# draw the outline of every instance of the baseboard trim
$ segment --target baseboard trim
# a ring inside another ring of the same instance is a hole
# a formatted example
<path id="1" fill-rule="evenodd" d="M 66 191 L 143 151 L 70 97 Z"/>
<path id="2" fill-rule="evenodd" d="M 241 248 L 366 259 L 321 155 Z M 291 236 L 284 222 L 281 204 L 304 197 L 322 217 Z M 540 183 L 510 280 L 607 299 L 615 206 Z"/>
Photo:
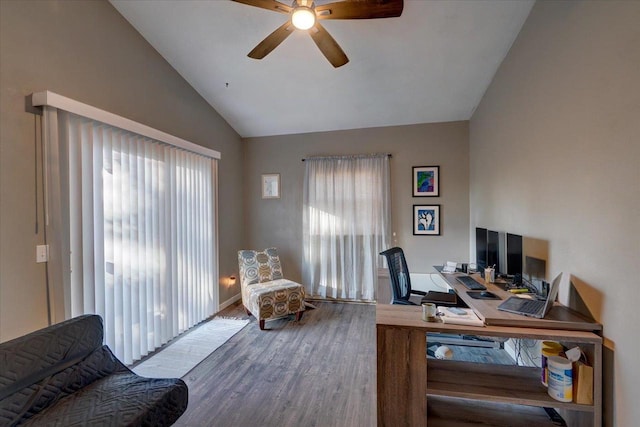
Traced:
<path id="1" fill-rule="evenodd" d="M 232 305 L 241 299 L 241 294 L 238 294 L 220 304 L 218 312 L 219 312 Z"/>
<path id="2" fill-rule="evenodd" d="M 341 303 L 358 304 L 375 305 L 377 301 L 361 300 L 355 300 L 349 299 L 335 298 L 315 296 L 305 296 L 305 302 L 309 301 L 310 302 L 318 302 Z"/>

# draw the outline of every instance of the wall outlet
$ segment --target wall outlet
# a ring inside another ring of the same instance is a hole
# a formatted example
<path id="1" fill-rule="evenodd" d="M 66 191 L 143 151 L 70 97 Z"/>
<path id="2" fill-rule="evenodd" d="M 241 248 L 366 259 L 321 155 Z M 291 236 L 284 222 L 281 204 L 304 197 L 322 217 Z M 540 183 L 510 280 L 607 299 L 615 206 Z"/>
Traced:
<path id="1" fill-rule="evenodd" d="M 49 257 L 49 246 L 47 245 L 37 245 L 36 250 L 36 262 L 39 263 L 43 263 L 48 261 Z"/>

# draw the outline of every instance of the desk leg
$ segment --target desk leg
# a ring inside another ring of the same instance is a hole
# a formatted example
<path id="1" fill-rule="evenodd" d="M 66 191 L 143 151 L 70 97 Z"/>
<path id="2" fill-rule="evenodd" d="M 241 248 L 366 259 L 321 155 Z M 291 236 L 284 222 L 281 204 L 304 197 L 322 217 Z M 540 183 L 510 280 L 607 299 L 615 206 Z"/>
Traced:
<path id="1" fill-rule="evenodd" d="M 424 331 L 400 328 L 382 325 L 377 325 L 377 413 L 378 427 L 391 427 L 402 426 L 421 427 L 427 425 L 427 397 L 426 393 L 427 383 L 426 336 Z"/>

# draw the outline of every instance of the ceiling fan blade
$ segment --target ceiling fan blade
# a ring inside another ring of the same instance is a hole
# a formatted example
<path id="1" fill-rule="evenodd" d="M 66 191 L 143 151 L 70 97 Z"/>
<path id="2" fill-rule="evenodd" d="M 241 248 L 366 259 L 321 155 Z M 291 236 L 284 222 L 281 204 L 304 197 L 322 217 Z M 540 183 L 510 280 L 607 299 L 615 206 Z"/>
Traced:
<path id="1" fill-rule="evenodd" d="M 231 0 L 233 1 L 244 4 L 261 8 L 287 14 L 291 12 L 292 7 L 275 0 Z"/>
<path id="2" fill-rule="evenodd" d="M 317 5 L 315 9 L 318 19 L 368 19 L 398 17 L 401 16 L 403 9 L 403 0 L 349 0 L 347 1 L 335 2 L 322 5 Z"/>
<path id="3" fill-rule="evenodd" d="M 274 31 L 256 46 L 248 55 L 250 58 L 257 59 L 262 59 L 272 51 L 292 33 L 294 28 L 289 20 L 287 22 Z"/>
<path id="4" fill-rule="evenodd" d="M 347 63 L 349 60 L 346 55 L 335 40 L 333 38 L 320 23 L 316 22 L 315 26 L 310 29 L 309 33 L 320 50 L 333 66 L 337 68 Z"/>

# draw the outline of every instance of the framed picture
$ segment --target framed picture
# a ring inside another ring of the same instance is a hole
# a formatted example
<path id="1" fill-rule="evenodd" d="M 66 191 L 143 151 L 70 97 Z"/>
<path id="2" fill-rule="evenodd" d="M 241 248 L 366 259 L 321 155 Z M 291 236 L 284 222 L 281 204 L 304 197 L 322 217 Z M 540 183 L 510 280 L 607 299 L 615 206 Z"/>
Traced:
<path id="1" fill-rule="evenodd" d="M 413 235 L 440 235 L 441 216 L 440 211 L 440 205 L 413 205 Z"/>
<path id="2" fill-rule="evenodd" d="M 280 198 L 280 174 L 262 174 L 262 198 L 267 199 Z"/>
<path id="3" fill-rule="evenodd" d="M 413 197 L 435 197 L 439 196 L 439 166 L 414 166 L 412 169 L 412 177 Z"/>

